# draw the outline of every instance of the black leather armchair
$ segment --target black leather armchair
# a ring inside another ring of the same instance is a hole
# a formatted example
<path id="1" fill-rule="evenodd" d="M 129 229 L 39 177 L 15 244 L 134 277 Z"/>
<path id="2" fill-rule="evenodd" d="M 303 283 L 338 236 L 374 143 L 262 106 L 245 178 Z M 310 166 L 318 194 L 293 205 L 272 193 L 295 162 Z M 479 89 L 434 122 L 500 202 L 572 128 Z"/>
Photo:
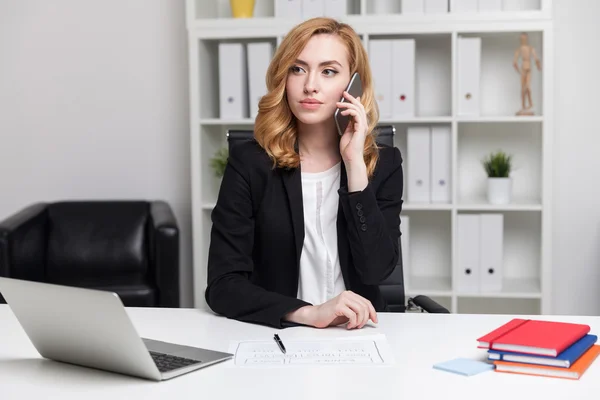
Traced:
<path id="1" fill-rule="evenodd" d="M 0 222 L 0 276 L 80 287 L 108 290 L 117 293 L 126 306 L 141 307 L 179 307 L 179 229 L 172 210 L 167 203 L 160 201 L 66 201 L 62 202 L 33 204 Z M 0 303 L 4 301 L 0 293 Z"/>
<path id="2" fill-rule="evenodd" d="M 385 281 L 380 284 L 380 288 L 381 292 L 388 304 L 388 312 L 394 312 L 417 311 L 432 313 L 450 313 L 447 309 L 428 297 L 421 295 L 410 298 L 406 302 L 403 276 L 402 249 L 399 240 L 399 246 L 400 254 L 397 265 L 393 272 Z M 378 125 L 376 128 L 376 141 L 378 144 L 393 147 L 394 143 L 395 127 L 391 125 Z M 253 130 L 246 130 L 233 129 L 227 131 L 227 137 L 229 149 L 241 141 L 253 139 Z"/>

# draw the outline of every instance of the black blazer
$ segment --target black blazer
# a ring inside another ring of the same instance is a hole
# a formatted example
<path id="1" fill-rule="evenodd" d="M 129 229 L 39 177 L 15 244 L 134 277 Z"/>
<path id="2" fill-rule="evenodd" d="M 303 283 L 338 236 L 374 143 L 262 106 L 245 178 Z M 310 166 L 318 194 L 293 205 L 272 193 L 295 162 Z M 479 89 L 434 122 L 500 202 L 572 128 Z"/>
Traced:
<path id="1" fill-rule="evenodd" d="M 233 319 L 281 328 L 295 325 L 281 320 L 285 314 L 309 304 L 297 298 L 300 255 L 303 247 L 304 233 L 301 175 L 300 169 L 273 168 L 273 163 L 264 150 L 255 140 L 233 145 L 224 174 L 216 205 L 212 212 L 212 226 L 208 262 L 208 285 L 205 293 L 206 301 L 213 311 Z M 342 161 L 337 222 L 339 260 L 346 288 L 370 300 L 377 311 L 385 311 L 387 306 L 378 285 L 391 274 L 397 263 L 399 255 L 398 241 L 400 236 L 399 219 L 402 206 L 403 178 L 402 159 L 398 148 L 385 146 L 380 149 L 378 165 L 367 187 L 363 191 L 348 193 L 346 172 Z"/>

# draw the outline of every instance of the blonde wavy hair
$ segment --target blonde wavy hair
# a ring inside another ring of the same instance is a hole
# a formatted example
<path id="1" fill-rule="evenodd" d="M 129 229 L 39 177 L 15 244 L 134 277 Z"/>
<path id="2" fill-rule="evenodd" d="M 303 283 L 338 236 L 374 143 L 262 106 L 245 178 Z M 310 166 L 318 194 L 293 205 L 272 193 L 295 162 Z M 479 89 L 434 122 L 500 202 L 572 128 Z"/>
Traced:
<path id="1" fill-rule="evenodd" d="M 350 69 L 350 77 L 355 71 L 360 74 L 364 93 L 359 98 L 366 111 L 368 122 L 368 128 L 363 153 L 369 179 L 372 175 L 378 160 L 378 149 L 375 139 L 375 128 L 379 118 L 378 109 L 374 96 L 372 76 L 367 54 L 357 33 L 347 24 L 338 22 L 334 19 L 318 17 L 306 21 L 296 26 L 287 34 L 275 53 L 267 70 L 266 78 L 267 94 L 263 96 L 259 102 L 259 110 L 255 121 L 254 134 L 257 141 L 265 150 L 274 163 L 274 167 L 291 168 L 297 168 L 300 164 L 300 157 L 295 147 L 297 140 L 297 130 L 296 119 L 288 105 L 286 93 L 286 83 L 289 71 L 310 39 L 316 34 L 327 34 L 336 35 L 346 45 Z"/>

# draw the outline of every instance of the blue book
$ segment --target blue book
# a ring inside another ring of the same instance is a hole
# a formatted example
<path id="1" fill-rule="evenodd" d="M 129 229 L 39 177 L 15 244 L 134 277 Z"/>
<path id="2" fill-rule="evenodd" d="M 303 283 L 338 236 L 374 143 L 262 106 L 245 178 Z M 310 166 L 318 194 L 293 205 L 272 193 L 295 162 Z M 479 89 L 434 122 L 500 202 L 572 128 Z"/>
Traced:
<path id="1" fill-rule="evenodd" d="M 549 356 L 535 355 L 512 352 L 493 350 L 488 350 L 488 360 L 501 360 L 511 362 L 525 363 L 559 367 L 568 368 L 588 350 L 597 340 L 597 336 L 595 335 L 587 334 L 573 344 L 555 357 Z"/>

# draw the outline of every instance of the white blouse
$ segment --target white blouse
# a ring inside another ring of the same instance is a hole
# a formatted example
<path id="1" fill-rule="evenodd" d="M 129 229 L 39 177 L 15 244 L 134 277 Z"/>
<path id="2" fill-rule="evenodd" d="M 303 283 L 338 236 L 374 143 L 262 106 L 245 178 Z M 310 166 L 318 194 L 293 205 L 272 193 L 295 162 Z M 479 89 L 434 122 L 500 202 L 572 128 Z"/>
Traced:
<path id="1" fill-rule="evenodd" d="M 328 170 L 317 173 L 310 173 L 302 172 L 302 187 L 305 236 L 300 261 L 298 292 L 298 298 L 315 305 L 322 304 L 343 292 L 345 287 L 339 261 L 337 242 L 337 219 L 339 199 L 338 191 L 340 183 L 341 162 Z"/>

